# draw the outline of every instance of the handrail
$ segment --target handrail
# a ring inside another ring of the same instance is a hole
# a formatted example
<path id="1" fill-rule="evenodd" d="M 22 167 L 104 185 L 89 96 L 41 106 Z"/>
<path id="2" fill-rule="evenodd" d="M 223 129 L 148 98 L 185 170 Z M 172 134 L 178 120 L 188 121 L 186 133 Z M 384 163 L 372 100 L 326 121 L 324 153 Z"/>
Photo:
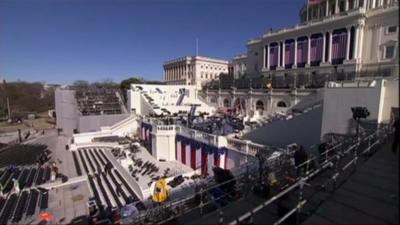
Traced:
<path id="1" fill-rule="evenodd" d="M 229 223 L 229 225 L 234 225 L 239 224 L 243 221 L 250 217 L 265 207 L 269 205 L 282 196 L 287 193 L 299 186 L 300 188 L 300 201 L 297 206 L 297 207 L 292 210 L 279 219 L 275 224 L 279 224 L 296 211 L 300 209 L 306 202 L 302 201 L 302 189 L 306 181 L 310 179 L 319 173 L 323 170 L 328 167 L 332 167 L 333 163 L 332 161 L 339 157 L 331 157 L 330 159 L 325 161 L 318 169 L 309 174 L 305 174 L 305 177 L 296 179 L 294 184 L 293 184 L 273 197 L 256 207 L 244 214 L 240 216 L 235 220 Z M 371 140 L 373 136 L 379 137 L 380 129 L 371 134 L 358 140 L 356 144 L 351 146 L 342 153 L 348 153 L 351 149 L 356 148 L 353 146 L 359 146 L 363 142 L 369 140 L 368 147 L 359 154 L 355 150 L 354 158 L 341 169 L 341 171 L 346 170 L 352 163 L 356 164 L 359 155 L 362 155 L 370 151 L 371 148 L 381 142 L 378 138 L 375 142 L 371 144 Z M 330 178 L 334 180 L 341 174 L 338 172 L 337 172 Z M 332 149 L 338 147 L 342 145 L 341 143 L 331 148 L 324 152 L 332 151 Z M 384 129 L 381 130 L 385 131 Z"/>

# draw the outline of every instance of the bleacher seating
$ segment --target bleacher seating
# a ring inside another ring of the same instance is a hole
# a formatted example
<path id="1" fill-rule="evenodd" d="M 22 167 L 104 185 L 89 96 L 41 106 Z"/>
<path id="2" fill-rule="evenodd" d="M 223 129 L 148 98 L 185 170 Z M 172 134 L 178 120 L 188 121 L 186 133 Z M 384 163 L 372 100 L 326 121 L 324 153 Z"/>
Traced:
<path id="1" fill-rule="evenodd" d="M 121 114 L 122 110 L 121 103 L 115 90 L 111 89 L 90 87 L 91 88 L 76 88 L 75 98 L 76 98 L 78 106 L 78 110 L 80 111 L 82 115 L 86 115 Z"/>
<path id="2" fill-rule="evenodd" d="M 11 217 L 17 202 L 18 197 L 17 194 L 13 194 L 9 196 L 1 213 L 0 218 L 0 224 L 7 224 L 7 222 Z"/>
<path id="3" fill-rule="evenodd" d="M 48 167 L 11 167 L 1 170 L 1 178 L 0 180 L 5 186 L 3 193 L 6 197 L 0 198 L 0 224 L 6 224 L 9 222 L 17 223 L 25 216 L 31 216 L 35 214 L 38 203 L 39 192 L 37 189 L 38 187 L 31 185 L 39 185 L 45 183 L 50 180 L 51 169 Z M 48 198 L 47 191 L 43 190 L 41 193 L 40 208 L 43 209 L 47 208 L 48 202 Z M 13 191 L 13 178 L 19 181 L 20 192 L 18 194 Z"/>
<path id="4" fill-rule="evenodd" d="M 23 216 L 24 208 L 28 200 L 29 192 L 27 191 L 23 191 L 19 198 L 14 214 L 12 221 L 15 222 L 17 222 L 21 220 Z"/>
<path id="5" fill-rule="evenodd" d="M 156 85 L 134 85 L 133 90 L 141 93 L 142 99 L 147 102 L 146 107 L 149 107 L 149 111 L 155 116 L 166 115 L 172 115 L 180 111 L 184 111 L 189 112 L 192 104 L 198 105 L 197 109 L 198 113 L 204 112 L 205 113 L 212 113 L 216 109 L 207 103 L 200 99 L 194 94 L 196 91 L 194 87 L 182 86 Z"/>
<path id="6" fill-rule="evenodd" d="M 76 160 L 75 162 L 77 171 L 81 169 L 81 163 L 84 170 L 80 172 L 88 175 L 89 185 L 92 191 L 94 199 L 100 210 L 109 209 L 116 207 L 122 207 L 131 202 L 139 200 L 133 190 L 117 169 L 113 165 L 111 161 L 107 157 L 103 151 L 106 151 L 101 148 L 82 148 L 77 150 L 78 154 L 74 153 Z"/>
<path id="7" fill-rule="evenodd" d="M 125 144 L 129 143 L 129 139 L 115 135 L 116 136 L 111 136 L 97 137 L 92 139 L 92 142 L 117 142 L 119 144 Z"/>
<path id="8" fill-rule="evenodd" d="M 0 152 L 0 168 L 12 165 L 17 166 L 27 165 L 31 165 L 35 164 L 39 162 L 42 164 L 46 162 L 50 159 L 51 152 L 48 150 L 46 145 L 36 144 L 18 144 L 8 147 L 7 149 Z M 25 157 L 20 157 L 22 155 Z"/>
<path id="9" fill-rule="evenodd" d="M 39 196 L 39 191 L 35 189 L 32 189 L 30 193 L 29 202 L 26 210 L 26 214 L 27 216 L 31 216 L 35 214 Z"/>

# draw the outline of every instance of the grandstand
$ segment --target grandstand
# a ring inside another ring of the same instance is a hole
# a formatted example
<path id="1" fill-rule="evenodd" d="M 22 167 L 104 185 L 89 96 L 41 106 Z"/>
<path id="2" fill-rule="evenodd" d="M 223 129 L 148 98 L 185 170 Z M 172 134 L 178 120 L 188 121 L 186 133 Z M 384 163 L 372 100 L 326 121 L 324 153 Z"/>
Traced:
<path id="1" fill-rule="evenodd" d="M 76 99 L 79 111 L 83 116 L 94 115 L 103 115 L 122 114 L 124 106 L 123 105 L 120 98 L 119 93 L 112 89 L 108 89 L 100 88 L 89 87 L 84 89 L 80 88 L 77 88 L 75 94 Z"/>
<path id="2" fill-rule="evenodd" d="M 197 95 L 197 90 L 195 86 L 173 85 L 149 85 L 132 85 L 132 89 L 128 91 L 128 110 L 141 115 L 148 115 L 152 114 L 157 115 L 172 115 L 182 113 L 196 115 L 202 113 L 206 113 L 210 114 L 214 112 L 215 108 L 200 99 Z"/>
<path id="3" fill-rule="evenodd" d="M 128 117 L 129 115 L 124 104 L 122 95 L 115 89 L 91 87 L 81 88 L 83 87 L 75 87 L 73 88 L 58 88 L 55 92 L 55 105 L 57 117 L 56 116 L 57 127 L 63 134 L 69 136 L 75 133 L 98 131 L 102 126 L 110 126 Z"/>
<path id="4" fill-rule="evenodd" d="M 0 169 L 0 183 L 4 184 L 3 197 L 0 197 L 0 224 L 7 224 L 7 222 L 17 223 L 24 219 L 29 218 L 48 208 L 48 191 L 39 186 L 50 181 L 51 173 L 51 168 L 48 166 L 25 166 L 23 167 L 13 167 Z M 19 193 L 13 190 L 14 185 L 13 183 L 13 179 L 18 180 L 20 191 Z"/>
<path id="5" fill-rule="evenodd" d="M 8 147 L 4 148 L 0 151 L 0 168 L 12 165 L 19 166 L 28 165 L 32 165 L 38 163 L 38 162 L 43 163 L 49 160 L 50 158 L 51 151 L 47 149 L 47 146 L 39 144 L 26 144 L 22 145 L 18 144 L 16 145 L 12 145 Z M 20 157 L 22 155 L 25 157 Z"/>
<path id="6" fill-rule="evenodd" d="M 72 152 L 75 166 L 78 176 L 84 174 L 88 176 L 89 187 L 97 205 L 101 211 L 106 211 L 116 207 L 120 208 L 131 203 L 140 204 L 137 195 L 119 171 L 113 165 L 113 164 L 103 151 L 110 151 L 110 149 L 98 147 L 96 148 L 82 148 Z"/>

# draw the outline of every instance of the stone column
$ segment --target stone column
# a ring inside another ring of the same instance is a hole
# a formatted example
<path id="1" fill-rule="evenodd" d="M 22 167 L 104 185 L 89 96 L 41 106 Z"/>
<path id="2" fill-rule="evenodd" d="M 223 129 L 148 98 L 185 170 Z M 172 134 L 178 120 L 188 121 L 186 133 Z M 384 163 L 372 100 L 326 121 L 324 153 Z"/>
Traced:
<path id="1" fill-rule="evenodd" d="M 281 63 L 280 57 L 281 51 L 281 45 L 279 41 L 278 46 L 278 62 L 277 67 L 280 67 Z"/>
<path id="2" fill-rule="evenodd" d="M 354 38 L 354 42 L 353 46 L 354 44 L 353 55 L 353 59 L 356 59 L 356 61 L 359 57 L 358 53 L 359 51 L 359 39 L 360 41 L 359 34 L 359 26 L 357 26 L 355 27 Z"/>
<path id="3" fill-rule="evenodd" d="M 329 2 L 331 1 L 327 0 L 326 2 L 325 9 L 325 16 L 328 17 L 329 15 Z"/>
<path id="4" fill-rule="evenodd" d="M 294 43 L 294 64 L 293 64 L 296 69 L 297 65 L 297 38 L 295 38 Z"/>
<path id="5" fill-rule="evenodd" d="M 351 40 L 350 36 L 351 34 L 350 30 L 351 31 L 350 27 L 345 28 L 347 29 L 347 36 L 346 51 L 346 60 L 349 60 L 350 48 L 350 38 Z"/>
<path id="6" fill-rule="evenodd" d="M 178 80 L 180 80 L 182 75 L 182 65 L 179 65 L 178 68 Z"/>
<path id="7" fill-rule="evenodd" d="M 337 14 L 339 12 L 338 1 L 339 0 L 335 0 L 335 14 Z"/>
<path id="8" fill-rule="evenodd" d="M 349 0 L 345 0 L 345 10 L 346 12 L 349 8 Z"/>
<path id="9" fill-rule="evenodd" d="M 311 53 L 311 36 L 308 36 L 308 43 L 307 58 L 307 64 L 310 65 Z"/>
<path id="10" fill-rule="evenodd" d="M 173 80 L 176 80 L 177 72 L 177 66 L 174 66 L 174 71 Z"/>
<path id="11" fill-rule="evenodd" d="M 283 41 L 282 44 L 282 67 L 285 68 L 285 50 L 286 52 L 285 47 L 285 41 Z"/>
<path id="12" fill-rule="evenodd" d="M 371 0 L 371 8 L 375 8 L 376 2 L 376 0 Z"/>
<path id="13" fill-rule="evenodd" d="M 326 56 L 325 58 L 326 54 L 326 43 L 327 45 L 326 40 L 326 33 L 324 30 L 323 35 L 323 42 L 322 57 L 322 62 L 325 63 L 326 61 Z"/>
<path id="14" fill-rule="evenodd" d="M 262 64 L 263 66 L 263 70 L 265 70 L 267 62 L 266 64 L 266 46 L 264 46 L 263 49 L 263 60 Z"/>
<path id="15" fill-rule="evenodd" d="M 333 31 L 331 31 L 333 30 L 329 31 L 329 41 L 328 45 L 329 43 L 328 50 L 329 54 L 328 55 L 328 62 L 331 63 L 332 61 L 332 35 Z"/>
<path id="16" fill-rule="evenodd" d="M 188 68 L 188 64 L 185 64 L 185 74 L 186 84 L 189 80 L 189 75 Z"/>
<path id="17" fill-rule="evenodd" d="M 267 47 L 267 70 L 271 69 L 270 68 L 270 44 L 268 44 Z"/>
<path id="18" fill-rule="evenodd" d="M 358 29 L 358 33 L 359 39 L 358 37 L 358 42 L 357 47 L 358 45 L 358 50 L 357 55 L 358 53 L 358 59 L 361 59 L 363 48 L 363 40 L 364 36 L 363 38 L 364 30 L 364 25 L 363 23 L 359 23 Z"/>

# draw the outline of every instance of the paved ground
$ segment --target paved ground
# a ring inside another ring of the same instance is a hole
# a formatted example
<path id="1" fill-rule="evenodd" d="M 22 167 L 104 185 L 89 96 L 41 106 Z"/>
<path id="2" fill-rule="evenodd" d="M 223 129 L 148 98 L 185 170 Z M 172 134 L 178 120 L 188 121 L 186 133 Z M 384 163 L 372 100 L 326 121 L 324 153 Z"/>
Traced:
<path id="1" fill-rule="evenodd" d="M 369 160 L 359 168 L 355 174 L 345 183 L 326 201 L 320 206 L 317 210 L 304 224 L 310 225 L 315 224 L 399 224 L 399 153 L 395 154 L 391 152 L 390 144 L 387 144 Z"/>
<path id="2" fill-rule="evenodd" d="M 52 159 L 56 161 L 59 169 L 59 173 L 66 175 L 69 179 L 70 182 L 60 185 L 61 181 L 57 181 L 52 184 L 47 184 L 46 188 L 52 187 L 49 192 L 49 207 L 47 211 L 52 213 L 54 216 L 53 223 L 63 224 L 68 223 L 75 218 L 88 214 L 87 201 L 90 195 L 89 187 L 85 177 L 77 177 L 71 151 L 66 150 L 65 147 L 68 139 L 62 136 L 57 136 L 56 130 L 46 131 L 44 136 L 32 141 L 32 143 L 39 143 L 46 144 L 52 152 Z M 79 180 L 79 182 L 72 182 L 75 180 Z"/>

